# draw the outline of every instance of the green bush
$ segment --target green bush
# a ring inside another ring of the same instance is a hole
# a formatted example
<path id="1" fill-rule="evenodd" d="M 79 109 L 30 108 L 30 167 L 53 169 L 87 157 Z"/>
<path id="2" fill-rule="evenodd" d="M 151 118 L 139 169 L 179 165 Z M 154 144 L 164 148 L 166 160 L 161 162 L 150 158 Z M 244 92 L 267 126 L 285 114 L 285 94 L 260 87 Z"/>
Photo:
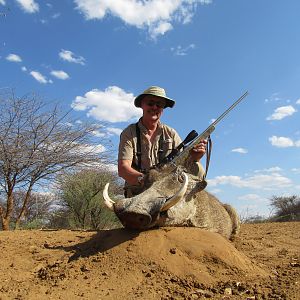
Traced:
<path id="1" fill-rule="evenodd" d="M 119 227 L 121 226 L 115 214 L 105 207 L 102 192 L 106 183 L 110 181 L 110 191 L 114 194 L 120 193 L 121 189 L 120 184 L 118 184 L 118 177 L 116 174 L 100 169 L 89 169 L 70 174 L 65 174 L 59 178 L 59 198 L 61 207 L 67 216 L 68 221 L 68 225 L 72 228 L 91 229 L 95 230 Z"/>

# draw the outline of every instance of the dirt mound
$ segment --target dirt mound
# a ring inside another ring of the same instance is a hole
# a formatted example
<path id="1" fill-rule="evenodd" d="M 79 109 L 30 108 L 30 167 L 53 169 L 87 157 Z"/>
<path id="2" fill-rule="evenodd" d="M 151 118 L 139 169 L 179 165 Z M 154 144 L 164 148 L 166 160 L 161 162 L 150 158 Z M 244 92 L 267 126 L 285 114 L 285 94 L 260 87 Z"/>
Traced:
<path id="1" fill-rule="evenodd" d="M 125 299 L 252 299 L 296 299 L 300 293 L 299 282 L 299 254 L 300 244 L 299 239 L 300 223 L 243 225 L 240 237 L 232 243 L 215 233 L 208 232 L 197 228 L 163 228 L 142 232 L 135 232 L 122 229 L 95 232 L 77 231 L 30 231 L 0 232 L 1 271 L 0 276 L 0 299 L 117 299 L 121 297 Z"/>

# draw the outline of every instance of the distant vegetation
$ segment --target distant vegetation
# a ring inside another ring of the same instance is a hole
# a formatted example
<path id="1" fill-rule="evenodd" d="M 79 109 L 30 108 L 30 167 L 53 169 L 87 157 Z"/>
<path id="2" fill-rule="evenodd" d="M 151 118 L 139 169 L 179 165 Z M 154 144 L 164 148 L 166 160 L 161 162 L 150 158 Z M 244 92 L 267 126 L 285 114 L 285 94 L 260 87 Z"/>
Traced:
<path id="1" fill-rule="evenodd" d="M 259 215 L 251 216 L 246 216 L 241 218 L 243 223 L 250 223 L 273 222 L 279 222 L 296 221 L 300 221 L 300 197 L 296 195 L 290 196 L 272 196 L 270 200 L 270 205 L 272 208 L 272 212 L 270 217 L 264 217 Z"/>
<path id="2" fill-rule="evenodd" d="M 58 207 L 52 215 L 47 226 L 54 228 L 59 228 L 63 225 L 70 228 L 76 228 L 97 230 L 107 228 L 112 228 L 121 226 L 115 214 L 105 207 L 102 192 L 106 183 L 110 182 L 110 191 L 116 195 L 122 193 L 122 189 L 119 182 L 116 174 L 100 169 L 89 169 L 69 174 L 65 174 L 59 177 L 57 187 L 58 191 L 57 196 L 58 202 L 57 200 Z"/>
<path id="3" fill-rule="evenodd" d="M 26 212 L 20 224 L 20 229 L 35 229 L 40 228 L 63 229 L 78 229 L 95 230 L 117 228 L 122 226 L 114 214 L 103 205 L 102 189 L 107 182 L 111 183 L 110 190 L 113 195 L 122 195 L 122 187 L 116 174 L 99 169 L 87 169 L 71 173 L 61 174 L 56 181 L 55 188 L 56 192 L 53 194 L 37 193 L 37 192 L 32 193 L 26 207 Z M 248 217 L 241 217 L 242 223 L 286 222 L 291 221 L 300 221 L 300 197 L 295 195 L 290 196 L 273 196 L 270 200 L 270 204 L 274 211 L 269 218 L 257 215 Z M 14 193 L 15 205 L 15 209 L 11 219 L 11 226 L 12 228 L 22 206 L 22 200 L 25 194 L 21 192 Z M 0 205 L 4 203 L 4 199 L 0 199 Z"/>
<path id="4" fill-rule="evenodd" d="M 105 184 L 110 181 L 110 191 L 115 195 L 122 193 L 122 188 L 118 178 L 117 174 L 97 168 L 87 169 L 61 174 L 56 178 L 53 190 L 54 193 L 49 193 L 33 192 L 29 197 L 24 215 L 19 224 L 19 229 L 36 229 L 40 228 L 63 229 L 77 229 L 94 230 L 121 227 L 121 223 L 117 219 L 116 215 L 105 207 L 102 192 Z M 13 196 L 14 200 L 14 210 L 10 220 L 10 227 L 13 228 L 23 206 L 24 192 L 15 192 Z M 5 205 L 5 200 L 3 197 L 0 201 L 0 205 Z"/>

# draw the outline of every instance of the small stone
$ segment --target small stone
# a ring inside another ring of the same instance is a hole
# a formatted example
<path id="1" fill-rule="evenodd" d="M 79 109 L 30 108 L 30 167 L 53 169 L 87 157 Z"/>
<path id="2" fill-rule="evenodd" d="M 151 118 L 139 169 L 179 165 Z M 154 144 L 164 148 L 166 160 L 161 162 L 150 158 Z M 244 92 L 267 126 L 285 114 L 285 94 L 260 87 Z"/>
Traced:
<path id="1" fill-rule="evenodd" d="M 170 251 L 171 254 L 176 254 L 176 248 L 171 248 Z"/>
<path id="2" fill-rule="evenodd" d="M 44 243 L 44 248 L 48 249 L 51 248 L 51 245 L 47 242 Z"/>
<path id="3" fill-rule="evenodd" d="M 300 267 L 300 263 L 296 262 L 293 262 L 289 264 L 293 267 Z"/>
<path id="4" fill-rule="evenodd" d="M 224 293 L 226 295 L 232 295 L 232 289 L 230 288 L 225 288 Z"/>
<path id="5" fill-rule="evenodd" d="M 202 289 L 197 289 L 196 292 L 197 293 L 201 295 L 204 295 L 206 291 Z"/>
<path id="6" fill-rule="evenodd" d="M 82 272 L 86 272 L 90 270 L 84 265 L 83 266 L 82 265 L 80 269 Z"/>

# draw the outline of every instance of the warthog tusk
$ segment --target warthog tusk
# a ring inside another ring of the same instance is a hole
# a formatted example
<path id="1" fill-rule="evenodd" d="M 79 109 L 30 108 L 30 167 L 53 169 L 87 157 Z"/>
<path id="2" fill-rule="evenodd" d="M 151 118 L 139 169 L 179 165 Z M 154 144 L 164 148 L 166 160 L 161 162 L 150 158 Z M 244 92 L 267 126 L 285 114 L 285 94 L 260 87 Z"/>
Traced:
<path id="1" fill-rule="evenodd" d="M 107 183 L 104 188 L 103 192 L 104 204 L 112 211 L 114 211 L 113 203 L 114 204 L 116 203 L 112 200 L 110 198 L 108 194 L 108 191 L 109 183 Z"/>
<path id="2" fill-rule="evenodd" d="M 188 176 L 183 172 L 182 174 L 184 178 L 183 183 L 180 190 L 173 196 L 167 200 L 163 207 L 162 206 L 161 211 L 165 211 L 169 209 L 173 206 L 179 202 L 186 192 L 188 185 Z"/>

